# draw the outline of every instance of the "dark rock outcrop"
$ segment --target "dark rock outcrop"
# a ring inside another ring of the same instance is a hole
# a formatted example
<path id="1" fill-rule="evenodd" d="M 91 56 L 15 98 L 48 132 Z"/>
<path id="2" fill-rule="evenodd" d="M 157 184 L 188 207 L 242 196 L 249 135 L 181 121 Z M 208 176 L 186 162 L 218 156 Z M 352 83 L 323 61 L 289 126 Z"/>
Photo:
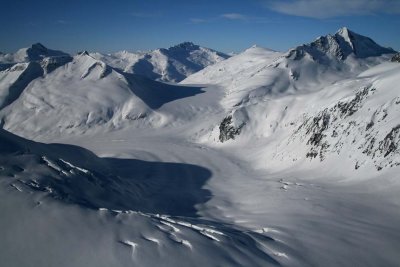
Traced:
<path id="1" fill-rule="evenodd" d="M 219 127 L 220 132 L 219 139 L 222 142 L 224 142 L 231 139 L 235 139 L 236 136 L 240 134 L 242 127 L 243 129 L 244 124 L 245 123 L 243 123 L 237 127 L 234 126 L 232 120 L 232 116 L 230 115 L 225 118 L 224 118 Z"/>

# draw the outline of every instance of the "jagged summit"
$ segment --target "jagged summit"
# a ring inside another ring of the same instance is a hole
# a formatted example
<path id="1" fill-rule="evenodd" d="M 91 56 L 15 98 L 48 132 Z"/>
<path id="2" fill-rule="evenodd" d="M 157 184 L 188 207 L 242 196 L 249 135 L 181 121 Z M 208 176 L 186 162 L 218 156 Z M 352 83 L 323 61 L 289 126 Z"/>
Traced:
<path id="1" fill-rule="evenodd" d="M 364 58 L 380 56 L 386 54 L 396 53 L 397 52 L 390 48 L 386 48 L 379 45 L 370 38 L 356 33 L 350 30 L 346 27 L 341 27 L 334 35 L 328 34 L 328 35 L 319 37 L 313 42 L 299 46 L 294 49 L 290 50 L 287 57 L 296 60 L 300 59 L 307 55 L 311 56 L 315 60 L 319 60 L 325 57 L 335 58 L 339 60 L 344 60 L 351 55 L 357 58 Z"/>
<path id="2" fill-rule="evenodd" d="M 187 42 L 183 42 L 179 44 L 173 46 L 169 48 L 169 50 L 174 49 L 180 49 L 191 50 L 198 49 L 199 47 L 199 45 L 197 45 L 192 42 L 185 41 Z"/>

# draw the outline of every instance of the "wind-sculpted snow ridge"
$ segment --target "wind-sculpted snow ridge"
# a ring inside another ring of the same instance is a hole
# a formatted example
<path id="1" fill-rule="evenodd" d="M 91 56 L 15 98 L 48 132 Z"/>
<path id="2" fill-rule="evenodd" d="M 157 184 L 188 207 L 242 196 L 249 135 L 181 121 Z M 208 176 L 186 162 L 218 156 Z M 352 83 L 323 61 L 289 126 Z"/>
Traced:
<path id="1" fill-rule="evenodd" d="M 126 72 L 141 75 L 154 80 L 170 82 L 178 82 L 190 75 L 208 66 L 224 60 L 230 57 L 223 53 L 207 48 L 196 45 L 190 42 L 185 42 L 166 49 L 163 48 L 148 52 L 142 52 L 132 53 L 124 51 L 106 55 L 98 53 L 90 54 L 94 57 L 105 62 L 111 66 L 122 70 Z"/>

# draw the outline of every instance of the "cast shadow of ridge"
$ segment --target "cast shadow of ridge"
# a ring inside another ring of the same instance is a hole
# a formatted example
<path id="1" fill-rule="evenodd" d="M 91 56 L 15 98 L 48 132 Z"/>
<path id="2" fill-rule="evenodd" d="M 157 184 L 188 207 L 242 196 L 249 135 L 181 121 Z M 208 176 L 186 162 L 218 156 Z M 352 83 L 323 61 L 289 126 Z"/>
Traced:
<path id="1" fill-rule="evenodd" d="M 169 102 L 176 100 L 193 96 L 206 92 L 200 87 L 175 85 L 154 81 L 139 75 L 120 72 L 125 77 L 128 82 L 130 86 L 131 91 L 143 101 L 152 109 L 157 109 Z"/>
<path id="2" fill-rule="evenodd" d="M 197 217 L 195 205 L 207 202 L 211 198 L 211 193 L 203 187 L 212 174 L 208 169 L 195 165 L 180 163 L 151 162 L 134 159 L 100 158 L 90 151 L 77 146 L 60 144 L 43 144 L 24 139 L 0 129 L 0 164 L 4 166 L 9 162 L 21 169 L 29 170 L 23 178 L 24 172 L 18 173 L 20 181 L 34 189 L 48 192 L 51 197 L 70 203 L 79 204 L 92 209 L 106 208 L 112 210 L 131 210 L 152 213 L 166 214 L 177 216 Z M 32 171 L 31 166 L 40 166 Z M 36 177 L 33 183 L 31 178 Z"/>

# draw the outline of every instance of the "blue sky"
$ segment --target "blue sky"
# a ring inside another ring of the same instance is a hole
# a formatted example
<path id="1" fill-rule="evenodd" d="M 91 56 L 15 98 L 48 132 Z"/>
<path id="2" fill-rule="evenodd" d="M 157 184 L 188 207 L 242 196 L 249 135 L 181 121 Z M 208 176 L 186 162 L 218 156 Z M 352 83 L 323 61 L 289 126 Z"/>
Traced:
<path id="1" fill-rule="evenodd" d="M 318 36 L 336 32 L 340 27 L 345 26 L 358 33 L 369 36 L 380 44 L 400 51 L 400 0 L 196 0 L 84 0 L 80 1 L 70 0 L 0 0 L 2 12 L 0 19 L 0 52 L 11 52 L 39 41 L 48 47 L 72 53 L 82 50 L 105 52 L 114 52 L 120 50 L 146 50 L 170 46 L 185 41 L 189 41 L 225 52 L 244 50 L 254 44 L 282 51 L 300 44 L 314 40 Z"/>

